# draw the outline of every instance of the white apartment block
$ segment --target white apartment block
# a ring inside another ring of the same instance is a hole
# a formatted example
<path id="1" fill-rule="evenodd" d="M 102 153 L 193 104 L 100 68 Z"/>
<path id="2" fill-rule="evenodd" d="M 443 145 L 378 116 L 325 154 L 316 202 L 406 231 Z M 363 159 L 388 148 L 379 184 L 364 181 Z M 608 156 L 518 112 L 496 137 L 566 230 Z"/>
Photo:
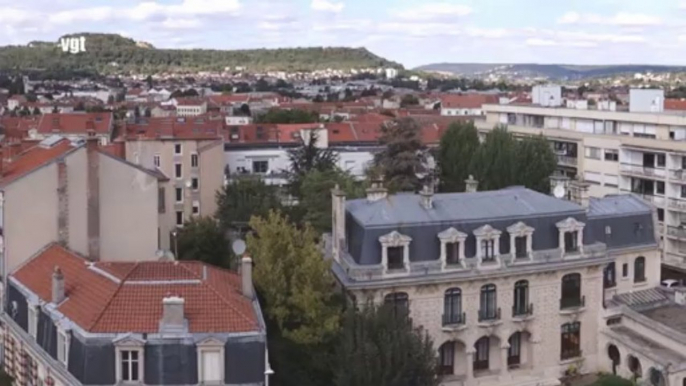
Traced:
<path id="1" fill-rule="evenodd" d="M 192 101 L 190 102 L 179 102 L 176 106 L 176 115 L 184 117 L 191 116 L 198 116 L 207 113 L 207 102 Z"/>
<path id="2" fill-rule="evenodd" d="M 590 195 L 596 197 L 620 193 L 634 193 L 657 207 L 658 227 L 663 246 L 663 265 L 686 271 L 686 116 L 662 113 L 646 112 L 640 113 L 543 107 L 532 105 L 484 105 L 486 121 L 476 122 L 477 128 L 483 133 L 493 129 L 494 125 L 503 124 L 508 125 L 508 130 L 516 135 L 544 135 L 550 140 L 558 156 L 559 171 L 570 177 L 578 177 L 591 184 Z M 659 93 L 642 99 L 632 105 L 634 110 L 651 111 L 654 101 L 660 98 Z"/>

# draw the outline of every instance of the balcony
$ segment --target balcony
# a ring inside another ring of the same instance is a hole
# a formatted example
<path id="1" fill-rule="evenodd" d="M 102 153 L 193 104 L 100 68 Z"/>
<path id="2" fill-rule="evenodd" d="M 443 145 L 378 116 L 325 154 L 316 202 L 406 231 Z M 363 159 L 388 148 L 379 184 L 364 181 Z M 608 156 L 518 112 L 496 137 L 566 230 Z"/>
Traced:
<path id="1" fill-rule="evenodd" d="M 585 308 L 585 295 L 577 298 L 564 298 L 560 299 L 560 311 L 577 311 L 581 309 Z"/>
<path id="2" fill-rule="evenodd" d="M 523 304 L 519 305 L 514 305 L 512 309 L 512 314 L 513 318 L 521 319 L 525 319 L 529 317 L 533 316 L 533 312 L 534 308 L 533 304 Z"/>
<path id="3" fill-rule="evenodd" d="M 659 168 L 647 167 L 640 165 L 622 163 L 620 166 L 620 171 L 625 174 L 628 174 L 641 177 L 646 177 L 654 179 L 662 179 L 666 176 L 666 172 L 664 168 L 657 169 Z"/>
<path id="4" fill-rule="evenodd" d="M 683 226 L 667 226 L 667 235 L 670 237 L 676 238 L 683 241 L 686 241 L 686 228 Z"/>
<path id="5" fill-rule="evenodd" d="M 680 181 L 686 181 L 686 170 L 680 169 L 678 170 L 669 170 L 669 178 L 673 180 Z"/>
<path id="6" fill-rule="evenodd" d="M 686 200 L 682 199 L 670 198 L 668 200 L 668 205 L 669 209 L 686 212 Z"/>
<path id="7" fill-rule="evenodd" d="M 450 313 L 442 315 L 442 325 L 444 330 L 453 330 L 458 329 L 465 326 L 466 322 L 466 312 L 460 313 Z"/>
<path id="8" fill-rule="evenodd" d="M 501 318 L 501 310 L 502 309 L 498 308 L 497 309 L 493 309 L 479 310 L 478 318 L 478 322 L 480 323 L 485 322 L 496 322 L 500 320 Z"/>
<path id="9" fill-rule="evenodd" d="M 570 156 L 557 154 L 557 156 L 558 164 L 564 166 L 576 167 L 578 166 L 577 159 L 576 157 L 572 157 Z"/>

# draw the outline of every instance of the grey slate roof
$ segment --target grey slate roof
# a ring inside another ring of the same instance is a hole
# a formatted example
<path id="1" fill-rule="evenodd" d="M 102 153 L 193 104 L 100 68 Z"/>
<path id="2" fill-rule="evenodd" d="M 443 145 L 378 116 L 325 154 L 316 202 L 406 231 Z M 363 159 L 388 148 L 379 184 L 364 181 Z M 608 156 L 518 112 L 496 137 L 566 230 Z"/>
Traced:
<path id="1" fill-rule="evenodd" d="M 616 295 L 615 295 L 612 300 L 632 307 L 650 305 L 657 306 L 664 302 L 668 302 L 670 298 L 664 291 L 659 288 L 651 288 L 649 289 Z"/>
<path id="2" fill-rule="evenodd" d="M 428 210 L 421 205 L 421 196 L 416 194 L 402 194 L 390 195 L 385 199 L 374 202 L 368 202 L 366 198 L 347 201 L 346 210 L 363 226 L 376 226 L 420 224 L 476 220 L 481 220 L 485 223 L 490 219 L 515 218 L 524 218 L 534 216 L 557 215 L 565 213 L 583 213 L 583 208 L 573 202 L 562 200 L 531 190 L 521 187 L 512 187 L 507 189 L 472 193 L 452 193 L 434 194 L 433 199 L 433 208 Z"/>
<path id="3" fill-rule="evenodd" d="M 650 213 L 652 210 L 651 206 L 640 198 L 632 194 L 624 194 L 620 195 L 609 195 L 602 198 L 591 198 L 589 206 L 588 217 L 609 216 L 632 214 L 639 214 Z"/>

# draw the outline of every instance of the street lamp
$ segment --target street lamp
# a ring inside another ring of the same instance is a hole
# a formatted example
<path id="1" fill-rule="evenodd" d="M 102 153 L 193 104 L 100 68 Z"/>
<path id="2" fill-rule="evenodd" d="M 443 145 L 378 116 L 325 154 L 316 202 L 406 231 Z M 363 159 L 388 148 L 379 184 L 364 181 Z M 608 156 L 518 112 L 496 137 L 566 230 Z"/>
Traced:
<path id="1" fill-rule="evenodd" d="M 178 251 L 178 231 L 175 230 L 171 232 L 174 239 L 174 260 L 179 260 Z"/>

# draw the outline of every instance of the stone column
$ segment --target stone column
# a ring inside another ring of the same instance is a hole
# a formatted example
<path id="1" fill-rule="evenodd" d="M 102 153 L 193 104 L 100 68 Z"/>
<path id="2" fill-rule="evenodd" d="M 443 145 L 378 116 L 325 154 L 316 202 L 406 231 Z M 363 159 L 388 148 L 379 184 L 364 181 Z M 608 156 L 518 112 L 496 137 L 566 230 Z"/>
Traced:
<path id="1" fill-rule="evenodd" d="M 469 347 L 466 351 L 467 360 L 466 379 L 466 384 L 471 384 L 474 377 L 473 371 L 474 365 L 474 356 L 476 352 L 475 348 L 473 347 Z"/>
<path id="2" fill-rule="evenodd" d="M 508 373 L 508 366 L 507 362 L 508 356 L 508 351 L 510 347 L 509 343 L 508 342 L 504 342 L 501 346 L 501 366 L 500 371 L 501 375 L 507 375 Z"/>

